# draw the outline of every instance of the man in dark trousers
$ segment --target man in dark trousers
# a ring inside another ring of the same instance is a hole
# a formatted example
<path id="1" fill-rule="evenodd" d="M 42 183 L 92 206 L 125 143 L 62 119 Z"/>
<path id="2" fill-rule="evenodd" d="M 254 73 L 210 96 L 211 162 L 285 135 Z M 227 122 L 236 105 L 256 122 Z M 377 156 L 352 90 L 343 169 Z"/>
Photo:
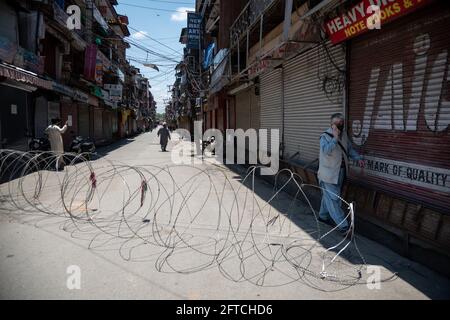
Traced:
<path id="1" fill-rule="evenodd" d="M 167 127 L 167 125 L 164 121 L 163 126 L 163 127 L 158 130 L 157 136 L 160 137 L 160 142 L 162 151 L 165 152 L 166 152 L 166 148 L 168 143 L 168 140 L 171 140 L 171 137 L 170 132 Z"/>

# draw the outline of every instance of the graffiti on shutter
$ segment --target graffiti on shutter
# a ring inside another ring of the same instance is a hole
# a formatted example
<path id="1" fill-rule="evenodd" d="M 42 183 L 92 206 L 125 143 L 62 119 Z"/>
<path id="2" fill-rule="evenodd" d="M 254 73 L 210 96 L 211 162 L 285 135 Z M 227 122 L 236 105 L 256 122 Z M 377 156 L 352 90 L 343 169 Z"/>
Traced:
<path id="1" fill-rule="evenodd" d="M 354 145 L 366 157 L 366 168 L 360 171 L 354 163 L 351 171 L 354 178 L 388 188 L 410 197 L 414 194 L 415 198 L 440 207 L 448 207 L 450 203 L 450 138 L 449 130 L 450 120 L 450 65 L 449 60 L 450 38 L 446 28 L 450 23 L 450 12 L 448 3 L 440 4 L 417 13 L 414 17 L 406 18 L 386 27 L 377 33 L 373 33 L 355 40 L 352 45 L 350 64 L 349 125 Z"/>

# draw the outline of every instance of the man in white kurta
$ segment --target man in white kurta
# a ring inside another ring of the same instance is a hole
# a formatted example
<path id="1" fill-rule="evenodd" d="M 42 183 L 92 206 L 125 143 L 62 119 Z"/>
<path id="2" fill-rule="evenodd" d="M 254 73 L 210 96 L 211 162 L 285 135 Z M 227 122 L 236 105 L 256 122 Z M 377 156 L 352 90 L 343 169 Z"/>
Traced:
<path id="1" fill-rule="evenodd" d="M 52 124 L 44 131 L 47 133 L 51 147 L 51 151 L 54 152 L 57 159 L 56 162 L 56 170 L 59 170 L 62 164 L 64 166 L 64 161 L 63 157 L 64 149 L 63 143 L 62 134 L 65 133 L 68 127 L 66 122 L 63 128 L 59 128 L 60 120 L 58 119 L 52 119 Z"/>

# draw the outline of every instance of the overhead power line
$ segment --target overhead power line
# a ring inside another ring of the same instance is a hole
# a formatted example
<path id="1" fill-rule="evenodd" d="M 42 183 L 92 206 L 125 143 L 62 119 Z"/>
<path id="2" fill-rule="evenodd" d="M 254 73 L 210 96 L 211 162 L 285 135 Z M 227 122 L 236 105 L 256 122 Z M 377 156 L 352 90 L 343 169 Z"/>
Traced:
<path id="1" fill-rule="evenodd" d="M 148 53 L 161 58 L 164 59 L 171 61 L 175 63 L 179 63 L 179 61 L 164 55 L 163 55 L 148 48 L 130 39 L 126 40 L 132 45 Z"/>
<path id="2" fill-rule="evenodd" d="M 171 50 L 172 51 L 176 53 L 176 54 L 181 56 L 182 54 L 178 51 L 172 48 L 157 40 L 139 30 L 134 28 L 130 26 L 127 26 L 132 30 L 138 32 L 144 37 L 145 37 L 153 41 L 154 41 L 164 47 Z"/>
<path id="3" fill-rule="evenodd" d="M 121 2 L 119 2 L 119 5 L 121 5 L 133 7 L 145 9 L 149 10 L 166 12 L 170 12 L 175 13 L 173 12 L 181 13 L 185 13 L 188 11 L 184 10 L 180 10 L 157 8 L 150 7 L 133 4 L 129 4 Z"/>

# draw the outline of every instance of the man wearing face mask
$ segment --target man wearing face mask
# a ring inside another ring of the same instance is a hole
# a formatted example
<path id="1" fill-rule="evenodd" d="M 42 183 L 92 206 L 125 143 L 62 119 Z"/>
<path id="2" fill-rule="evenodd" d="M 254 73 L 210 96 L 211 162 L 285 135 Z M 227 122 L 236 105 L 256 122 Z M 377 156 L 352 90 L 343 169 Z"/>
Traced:
<path id="1" fill-rule="evenodd" d="M 320 145 L 319 168 L 318 174 L 319 184 L 322 189 L 322 199 L 319 214 L 319 221 L 327 223 L 331 223 L 330 217 L 337 226 L 340 232 L 346 237 L 350 231 L 346 217 L 341 207 L 340 193 L 348 168 L 349 159 L 359 161 L 359 166 L 364 167 L 364 162 L 362 158 L 353 148 L 344 130 L 344 116 L 340 113 L 332 114 L 331 121 L 331 127 L 320 136 Z"/>

